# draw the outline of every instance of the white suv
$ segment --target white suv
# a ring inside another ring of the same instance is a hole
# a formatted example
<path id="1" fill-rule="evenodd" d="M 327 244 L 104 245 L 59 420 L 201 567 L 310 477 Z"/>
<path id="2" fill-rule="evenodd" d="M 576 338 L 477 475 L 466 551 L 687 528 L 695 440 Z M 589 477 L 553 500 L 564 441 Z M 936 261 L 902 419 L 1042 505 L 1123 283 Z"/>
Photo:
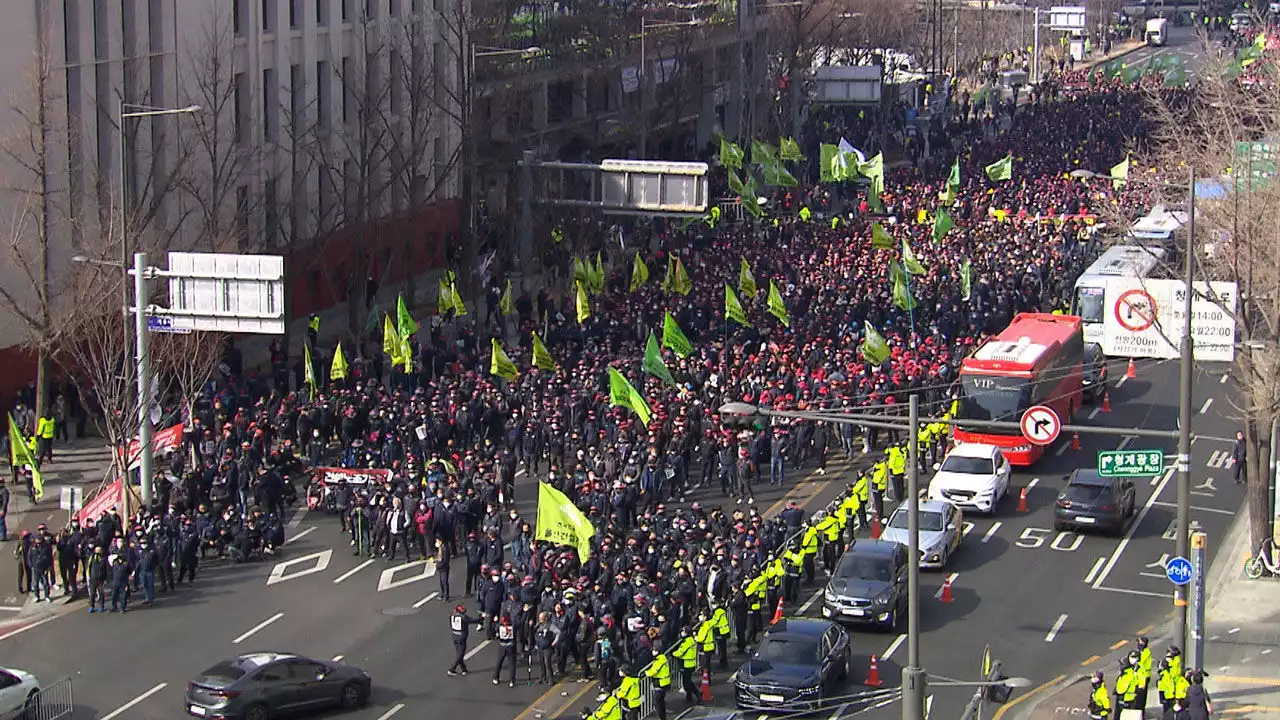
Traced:
<path id="1" fill-rule="evenodd" d="M 965 443 L 956 447 L 946 456 L 929 484 L 928 499 L 949 502 L 964 508 L 992 514 L 1002 498 L 1008 494 L 1011 482 L 1011 466 L 997 446 L 978 443 Z"/>

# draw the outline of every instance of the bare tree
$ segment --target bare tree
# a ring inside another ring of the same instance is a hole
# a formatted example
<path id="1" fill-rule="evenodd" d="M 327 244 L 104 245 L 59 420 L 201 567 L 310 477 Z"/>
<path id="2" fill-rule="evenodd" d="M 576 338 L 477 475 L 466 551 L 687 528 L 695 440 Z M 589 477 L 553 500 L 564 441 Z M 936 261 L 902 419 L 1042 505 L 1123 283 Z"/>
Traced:
<path id="1" fill-rule="evenodd" d="M 169 388 L 178 394 L 187 418 L 193 417 L 195 396 L 203 389 L 221 360 L 226 335 L 222 333 L 199 331 L 186 334 L 167 333 L 155 336 L 151 344 L 154 372 L 168 383 Z"/>

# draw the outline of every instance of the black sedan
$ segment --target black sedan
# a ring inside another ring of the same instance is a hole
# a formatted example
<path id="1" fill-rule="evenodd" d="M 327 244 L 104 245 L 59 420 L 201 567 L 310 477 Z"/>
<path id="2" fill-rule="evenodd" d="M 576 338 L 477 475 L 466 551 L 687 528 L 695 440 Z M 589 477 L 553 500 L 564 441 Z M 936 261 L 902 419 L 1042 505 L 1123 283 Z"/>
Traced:
<path id="1" fill-rule="evenodd" d="M 1067 479 L 1067 483 L 1055 502 L 1054 513 L 1054 528 L 1059 531 L 1070 529 L 1094 529 L 1113 532 L 1122 532 L 1135 514 L 1136 506 L 1136 493 L 1133 482 L 1129 479 L 1100 477 L 1096 469 L 1082 468 L 1074 471 Z"/>
<path id="2" fill-rule="evenodd" d="M 850 640 L 847 631 L 833 622 L 818 619 L 784 618 L 768 630 L 750 658 L 737 674 L 735 684 L 736 704 L 739 709 L 787 712 L 821 709 L 825 698 L 840 696 L 838 684 L 848 676 L 850 657 Z"/>
<path id="3" fill-rule="evenodd" d="M 184 707 L 190 716 L 220 720 L 260 720 L 335 707 L 354 708 L 366 703 L 371 693 L 371 678 L 364 670 L 342 663 L 316 660 L 290 653 L 262 652 L 243 655 L 218 663 L 202 673 L 188 684 Z"/>

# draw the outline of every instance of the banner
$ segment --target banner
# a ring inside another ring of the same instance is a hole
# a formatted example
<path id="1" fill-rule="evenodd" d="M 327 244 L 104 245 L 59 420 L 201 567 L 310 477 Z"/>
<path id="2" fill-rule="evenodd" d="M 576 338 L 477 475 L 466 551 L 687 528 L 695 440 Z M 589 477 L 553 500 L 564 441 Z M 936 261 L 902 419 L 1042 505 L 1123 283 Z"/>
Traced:
<path id="1" fill-rule="evenodd" d="M 82 526 L 96 520 L 114 508 L 118 509 L 122 517 L 128 515 L 123 505 L 123 486 L 121 480 L 116 480 L 100 489 L 93 499 L 85 504 L 76 516 Z M 136 503 L 136 495 L 131 488 L 130 492 L 134 497 Z"/>
<path id="2" fill-rule="evenodd" d="M 166 456 L 181 449 L 183 441 L 183 433 L 184 425 L 180 423 L 152 434 L 152 456 Z M 139 465 L 140 448 L 138 440 L 134 439 L 130 443 L 127 453 L 129 459 L 128 470 L 135 470 Z"/>
<path id="3" fill-rule="evenodd" d="M 365 486 L 371 483 L 376 484 L 384 483 L 392 478 L 392 470 L 383 468 L 360 468 L 316 467 L 313 472 L 313 481 L 325 486 L 336 484 L 341 480 L 345 480 L 348 485 Z"/>

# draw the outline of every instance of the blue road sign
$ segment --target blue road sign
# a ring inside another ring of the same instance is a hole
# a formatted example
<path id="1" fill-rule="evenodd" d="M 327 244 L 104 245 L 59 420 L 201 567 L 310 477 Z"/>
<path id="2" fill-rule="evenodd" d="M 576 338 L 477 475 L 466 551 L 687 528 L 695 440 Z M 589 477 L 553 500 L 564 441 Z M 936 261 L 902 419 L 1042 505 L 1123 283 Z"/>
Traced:
<path id="1" fill-rule="evenodd" d="M 158 333 L 189 334 L 192 330 L 185 328 L 174 328 L 172 317 L 150 315 L 146 318 L 149 332 Z"/>
<path id="2" fill-rule="evenodd" d="M 1186 585 L 1191 582 L 1194 573 L 1192 564 L 1188 559 L 1181 557 L 1175 557 L 1168 561 L 1166 565 L 1166 576 L 1173 584 L 1181 586 Z"/>

